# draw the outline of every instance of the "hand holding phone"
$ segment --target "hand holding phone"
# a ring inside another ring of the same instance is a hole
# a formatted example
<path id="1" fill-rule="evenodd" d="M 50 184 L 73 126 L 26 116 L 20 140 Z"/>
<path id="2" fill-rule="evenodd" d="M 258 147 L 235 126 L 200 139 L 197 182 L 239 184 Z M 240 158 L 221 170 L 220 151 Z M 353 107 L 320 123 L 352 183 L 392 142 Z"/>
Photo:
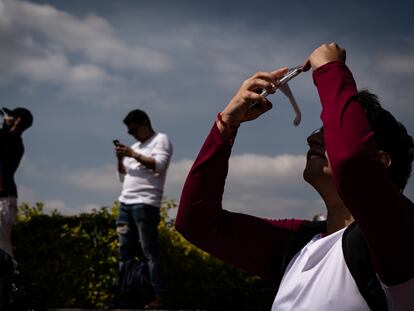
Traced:
<path id="1" fill-rule="evenodd" d="M 115 147 L 116 147 L 115 152 L 118 159 L 118 160 L 122 160 L 124 156 L 123 152 L 119 149 L 117 149 L 117 147 L 121 147 L 122 145 L 119 140 L 115 139 L 112 141 Z"/>
<path id="2" fill-rule="evenodd" d="M 300 124 L 301 120 L 301 112 L 287 82 L 294 78 L 298 75 L 304 71 L 302 65 L 291 68 L 285 75 L 281 77 L 279 81 L 279 85 L 274 87 L 274 90 L 280 89 L 284 95 L 288 97 L 290 103 L 295 113 L 295 118 L 293 122 L 294 125 L 297 126 Z M 269 93 L 265 90 L 261 90 L 260 95 L 265 97 L 269 95 Z"/>
<path id="3" fill-rule="evenodd" d="M 274 91 L 276 91 L 278 87 L 279 87 L 288 83 L 287 82 L 294 78 L 302 72 L 303 72 L 302 66 L 297 66 L 290 69 L 289 70 L 289 71 L 280 78 L 278 86 L 274 85 Z M 270 94 L 266 91 L 268 90 L 261 90 L 260 95 L 266 97 Z"/>

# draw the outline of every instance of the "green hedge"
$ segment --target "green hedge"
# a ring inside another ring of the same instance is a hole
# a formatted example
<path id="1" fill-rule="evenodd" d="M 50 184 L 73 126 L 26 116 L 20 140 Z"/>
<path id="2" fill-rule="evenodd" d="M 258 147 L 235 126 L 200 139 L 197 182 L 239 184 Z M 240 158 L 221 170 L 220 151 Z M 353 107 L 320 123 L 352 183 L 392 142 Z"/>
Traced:
<path id="1" fill-rule="evenodd" d="M 23 267 L 24 274 L 44 287 L 48 295 L 49 307 L 60 308 L 104 308 L 110 306 L 114 298 L 114 291 L 117 278 L 117 239 L 115 224 L 118 208 L 117 203 L 110 208 L 102 208 L 93 212 L 72 216 L 63 216 L 56 212 L 49 214 L 43 213 L 43 204 L 39 203 L 32 207 L 23 203 L 19 208 L 18 222 L 13 231 L 13 237 L 16 259 Z M 160 237 L 163 254 L 167 293 L 166 302 L 170 308 L 201 308 L 215 310 L 269 310 L 274 296 L 272 286 L 257 278 L 249 276 L 212 257 L 190 244 L 177 233 L 167 215 L 167 210 L 175 206 L 173 201 L 163 203 Z"/>

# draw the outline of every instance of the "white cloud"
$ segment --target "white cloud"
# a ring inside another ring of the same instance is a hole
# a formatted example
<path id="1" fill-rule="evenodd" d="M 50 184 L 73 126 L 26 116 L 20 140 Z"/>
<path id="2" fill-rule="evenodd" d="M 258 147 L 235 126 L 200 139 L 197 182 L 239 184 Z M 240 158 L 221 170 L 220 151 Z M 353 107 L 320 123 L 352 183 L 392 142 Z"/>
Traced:
<path id="1" fill-rule="evenodd" d="M 47 214 L 48 213 L 54 210 L 58 210 L 59 212 L 64 213 L 68 210 L 66 203 L 64 201 L 55 199 L 48 199 L 50 200 L 46 200 L 42 203 L 44 203 L 44 210 Z"/>
<path id="2" fill-rule="evenodd" d="M 69 70 L 68 62 L 66 58 L 63 54 L 56 54 L 45 51 L 44 55 L 40 57 L 38 55 L 28 56 L 20 59 L 16 61 L 14 69 L 16 73 L 26 77 L 33 81 L 38 82 L 63 83 L 65 79 Z"/>
<path id="3" fill-rule="evenodd" d="M 17 76 L 26 78 L 32 81 L 58 84 L 91 83 L 101 84 L 115 78 L 114 73 L 110 74 L 103 67 L 111 68 L 115 70 L 128 70 L 150 72 L 162 72 L 171 68 L 172 64 L 171 60 L 167 55 L 146 46 L 134 46 L 122 40 L 114 28 L 102 17 L 90 15 L 82 19 L 56 9 L 49 5 L 41 5 L 23 1 L 11 0 L 0 0 L 0 38 L 2 42 L 0 49 L 0 67 L 3 72 L 2 80 L 12 79 Z"/>
<path id="4" fill-rule="evenodd" d="M 315 214 L 324 213 L 324 204 L 313 189 L 302 180 L 302 173 L 305 163 L 305 157 L 301 155 L 293 155 L 287 154 L 274 157 L 256 154 L 231 155 L 229 166 L 229 170 L 223 202 L 223 208 L 236 212 L 244 213 L 267 218 L 298 218 L 311 219 Z M 187 175 L 194 160 L 184 159 L 171 164 L 165 189 L 167 194 L 175 193 L 179 195 Z M 177 201 L 179 197 L 173 196 Z"/>
<path id="5" fill-rule="evenodd" d="M 229 174 L 226 182 L 227 186 L 226 192 L 229 192 L 231 196 L 238 196 L 243 193 L 258 193 L 263 194 L 264 189 L 268 193 L 273 191 L 278 188 L 286 189 L 286 187 L 294 188 L 299 184 L 304 184 L 302 177 L 302 173 L 305 163 L 305 157 L 302 155 L 281 155 L 273 157 L 264 155 L 254 154 L 244 154 L 240 155 L 235 155 L 231 156 L 229 166 Z M 168 173 L 165 189 L 165 193 L 169 196 L 178 199 L 188 173 L 194 161 L 187 159 L 183 159 L 176 162 L 171 163 Z"/>
<path id="6" fill-rule="evenodd" d="M 286 189 L 293 189 L 306 185 L 302 179 L 302 172 L 304 165 L 305 157 L 301 155 L 281 155 L 274 157 L 255 154 L 245 154 L 241 155 L 235 155 L 230 158 L 229 173 L 226 192 L 230 199 L 238 197 L 242 194 L 247 194 L 261 196 L 280 196 L 285 197 L 284 193 Z M 64 174 L 64 182 L 68 183 L 77 188 L 84 190 L 104 192 L 111 191 L 120 191 L 121 185 L 116 179 L 116 169 L 113 163 L 105 166 L 79 170 Z M 167 176 L 165 188 L 165 195 L 171 198 L 178 200 L 187 175 L 192 165 L 193 160 L 185 159 L 171 163 Z M 301 197 L 302 193 L 297 197 Z"/>
<path id="7" fill-rule="evenodd" d="M 231 155 L 229 166 L 229 172 L 223 202 L 223 208 L 233 211 L 250 214 L 262 217 L 277 218 L 289 217 L 310 218 L 316 214 L 324 211 L 324 206 L 314 191 L 303 181 L 302 176 L 305 160 L 304 155 L 291 155 L 287 154 L 274 157 L 256 154 Z M 183 184 L 192 164 L 193 160 L 184 159 L 171 164 L 166 186 L 166 193 L 180 194 Z M 180 198 L 174 195 L 173 198 Z"/>
<path id="8" fill-rule="evenodd" d="M 36 193 L 34 189 L 23 184 L 19 185 L 18 186 L 18 202 L 19 204 L 23 202 L 36 202 Z"/>
<path id="9" fill-rule="evenodd" d="M 81 65 L 74 66 L 71 71 L 70 74 L 69 79 L 77 83 L 86 83 L 89 81 L 104 81 L 109 79 L 109 75 L 103 70 L 99 67 L 87 64 L 79 64 Z"/>
<path id="10" fill-rule="evenodd" d="M 182 189 L 186 178 L 194 161 L 189 159 L 183 159 L 178 161 L 171 163 L 168 170 L 166 182 L 164 189 L 164 196 L 173 199 L 178 202 L 180 198 Z"/>
<path id="11" fill-rule="evenodd" d="M 90 212 L 93 210 L 97 210 L 101 208 L 101 205 L 92 203 L 84 205 L 76 206 L 72 206 L 70 202 L 67 202 L 67 198 L 63 199 L 49 198 L 43 198 L 39 199 L 39 196 L 33 188 L 28 187 L 24 185 L 18 185 L 19 196 L 18 200 L 18 204 L 25 203 L 29 204 L 30 206 L 34 206 L 36 202 L 40 202 L 44 204 L 44 213 L 48 214 L 56 210 L 60 213 L 64 215 L 74 215 L 79 213 Z"/>
<path id="12" fill-rule="evenodd" d="M 241 185 L 261 187 L 268 186 L 269 183 L 276 184 L 281 183 L 285 184 L 294 182 L 298 179 L 301 179 L 303 169 L 305 165 L 305 156 L 301 155 L 279 155 L 275 157 L 255 154 L 246 154 L 242 155 L 235 155 L 230 158 L 229 183 L 236 182 Z"/>
<path id="13" fill-rule="evenodd" d="M 230 159 L 228 179 L 226 183 L 226 188 L 223 201 L 223 207 L 229 210 L 269 218 L 311 218 L 318 213 L 323 212 L 324 206 L 315 191 L 303 180 L 302 175 L 305 164 L 305 156 L 286 154 L 273 157 L 264 155 L 253 154 L 234 155 Z"/>
<path id="14" fill-rule="evenodd" d="M 109 75 L 102 67 L 90 64 L 80 64 L 70 65 L 68 60 L 64 54 L 60 53 L 54 53 L 45 50 L 42 55 L 28 55 L 25 57 L 16 60 L 14 68 L 8 67 L 7 71 L 13 70 L 14 74 L 26 77 L 31 81 L 40 83 L 61 84 L 65 85 L 68 87 L 78 87 L 89 88 L 94 85 L 92 84 L 99 85 L 109 82 L 115 82 L 117 77 Z M 0 66 L 5 66 L 4 64 Z"/>
<path id="15" fill-rule="evenodd" d="M 189 159 L 183 159 L 176 162 L 172 162 L 168 170 L 167 181 L 172 184 L 177 183 L 181 183 L 182 185 L 194 161 Z"/>
<path id="16" fill-rule="evenodd" d="M 384 74 L 391 75 L 411 75 L 414 71 L 414 55 L 388 55 L 383 57 L 382 57 L 376 61 L 376 65 L 378 70 L 383 72 Z"/>
<path id="17" fill-rule="evenodd" d="M 223 203 L 224 208 L 233 211 L 269 218 L 312 218 L 315 214 L 324 212 L 323 204 L 313 191 L 306 192 L 300 190 L 305 184 L 301 177 L 305 157 L 301 155 L 281 155 L 273 157 L 255 154 L 243 154 L 230 157 L 230 168 Z M 115 165 L 111 164 L 74 172 L 61 174 L 63 183 L 69 184 L 82 191 L 93 191 L 92 197 L 97 192 L 120 191 L 121 185 L 116 179 Z M 193 160 L 183 159 L 171 163 L 165 188 L 165 195 L 178 201 L 186 177 L 193 163 Z M 45 204 L 46 213 L 56 209 L 63 214 L 73 214 L 92 211 L 100 208 L 103 204 L 90 203 L 79 206 L 75 206 L 70 202 L 54 199 L 41 199 Z M 30 202 L 36 197 L 34 191 L 26 187 L 22 187 L 22 200 Z M 33 165 L 25 164 L 25 170 L 33 179 L 37 173 L 42 178 L 46 177 L 40 171 L 30 169 Z M 289 188 L 294 191 L 283 191 Z"/>
<path id="18" fill-rule="evenodd" d="M 75 215 L 81 213 L 89 213 L 95 210 L 99 210 L 102 206 L 98 204 L 92 203 L 84 205 L 76 206 L 70 206 L 62 200 L 51 199 L 49 200 L 45 200 L 44 203 L 44 211 L 45 213 L 49 213 L 55 210 L 64 215 Z"/>
<path id="19" fill-rule="evenodd" d="M 110 165 L 107 165 L 100 167 L 78 170 L 75 172 L 69 173 L 64 176 L 64 181 L 68 183 L 77 188 L 85 190 L 106 192 L 121 189 L 121 184 L 117 181 L 116 172 L 116 168 L 114 164 Z"/>
<path id="20" fill-rule="evenodd" d="M 99 167 L 91 168 L 73 171 L 62 175 L 63 181 L 77 188 L 85 190 L 105 192 L 110 191 L 121 191 L 121 184 L 117 179 L 116 172 L 116 168 L 114 164 L 110 164 Z M 183 183 L 193 162 L 192 160 L 185 159 L 171 163 L 168 171 L 165 189 L 165 194 L 172 198 L 178 199 Z"/>
<path id="21" fill-rule="evenodd" d="M 99 210 L 103 206 L 98 204 L 92 203 L 91 203 L 89 204 L 83 205 L 75 207 L 70 209 L 70 211 L 72 214 L 83 213 L 89 213 L 95 210 Z"/>

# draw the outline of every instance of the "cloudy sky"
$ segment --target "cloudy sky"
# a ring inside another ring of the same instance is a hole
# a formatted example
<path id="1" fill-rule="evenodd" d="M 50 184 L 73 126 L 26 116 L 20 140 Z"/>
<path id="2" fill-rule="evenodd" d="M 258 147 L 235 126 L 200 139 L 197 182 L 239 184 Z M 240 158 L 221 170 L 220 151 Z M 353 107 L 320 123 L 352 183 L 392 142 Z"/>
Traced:
<path id="1" fill-rule="evenodd" d="M 366 88 L 379 95 L 384 106 L 392 112 L 414 133 L 414 114 L 412 90 L 414 79 L 414 43 L 412 14 L 414 7 L 411 1 L 335 1 L 223 1 L 53 0 L 22 1 L 14 0 L 0 0 L 0 104 L 10 108 L 25 106 L 32 110 L 35 117 L 34 126 L 24 136 L 26 152 L 16 178 L 21 202 L 45 202 L 48 209 L 56 209 L 66 214 L 88 211 L 101 206 L 109 206 L 117 199 L 121 186 L 115 178 L 115 159 L 111 140 L 117 139 L 126 144 L 134 143 L 122 123 L 123 118 L 131 109 L 140 108 L 148 112 L 157 131 L 167 133 L 174 144 L 174 154 L 167 179 L 165 195 L 178 201 L 186 174 L 214 120 L 217 112 L 223 109 L 242 81 L 257 71 L 301 64 L 307 55 L 322 43 L 335 41 L 347 49 L 348 63 L 360 88 Z M 303 122 L 298 128 L 292 125 L 294 115 L 285 97 L 278 93 L 269 97 L 275 108 L 256 122 L 242 125 L 234 147 L 224 204 L 227 209 L 273 218 L 292 217 L 308 218 L 325 209 L 316 192 L 301 179 L 307 135 L 319 126 L 320 106 L 310 73 L 299 76 L 289 84 L 303 112 Z M 405 189 L 408 195 L 414 198 L 414 182 Z"/>

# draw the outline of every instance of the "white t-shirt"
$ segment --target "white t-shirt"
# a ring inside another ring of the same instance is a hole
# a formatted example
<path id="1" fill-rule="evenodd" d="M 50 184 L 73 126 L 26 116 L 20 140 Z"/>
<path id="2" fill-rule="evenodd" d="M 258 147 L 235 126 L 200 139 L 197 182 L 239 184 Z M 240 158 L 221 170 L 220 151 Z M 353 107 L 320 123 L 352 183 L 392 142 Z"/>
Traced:
<path id="1" fill-rule="evenodd" d="M 290 262 L 284 275 L 272 307 L 272 311 L 302 310 L 335 311 L 369 311 L 370 309 L 361 295 L 344 259 L 342 248 L 342 238 L 345 228 L 323 238 L 321 234 L 316 235 Z M 390 311 L 403 311 L 414 310 L 414 278 L 405 283 L 390 287 L 383 285 L 387 299 Z"/>
<path id="2" fill-rule="evenodd" d="M 127 156 L 122 160 L 126 170 L 126 175 L 118 174 L 120 180 L 123 184 L 122 192 L 118 200 L 125 204 L 135 204 L 142 203 L 158 207 L 162 204 L 161 203 L 166 176 L 172 153 L 172 145 L 166 135 L 161 133 L 155 133 L 152 137 L 142 143 L 138 142 L 130 146 L 134 151 L 145 156 L 155 158 L 155 170 L 149 169 L 133 158 Z"/>

